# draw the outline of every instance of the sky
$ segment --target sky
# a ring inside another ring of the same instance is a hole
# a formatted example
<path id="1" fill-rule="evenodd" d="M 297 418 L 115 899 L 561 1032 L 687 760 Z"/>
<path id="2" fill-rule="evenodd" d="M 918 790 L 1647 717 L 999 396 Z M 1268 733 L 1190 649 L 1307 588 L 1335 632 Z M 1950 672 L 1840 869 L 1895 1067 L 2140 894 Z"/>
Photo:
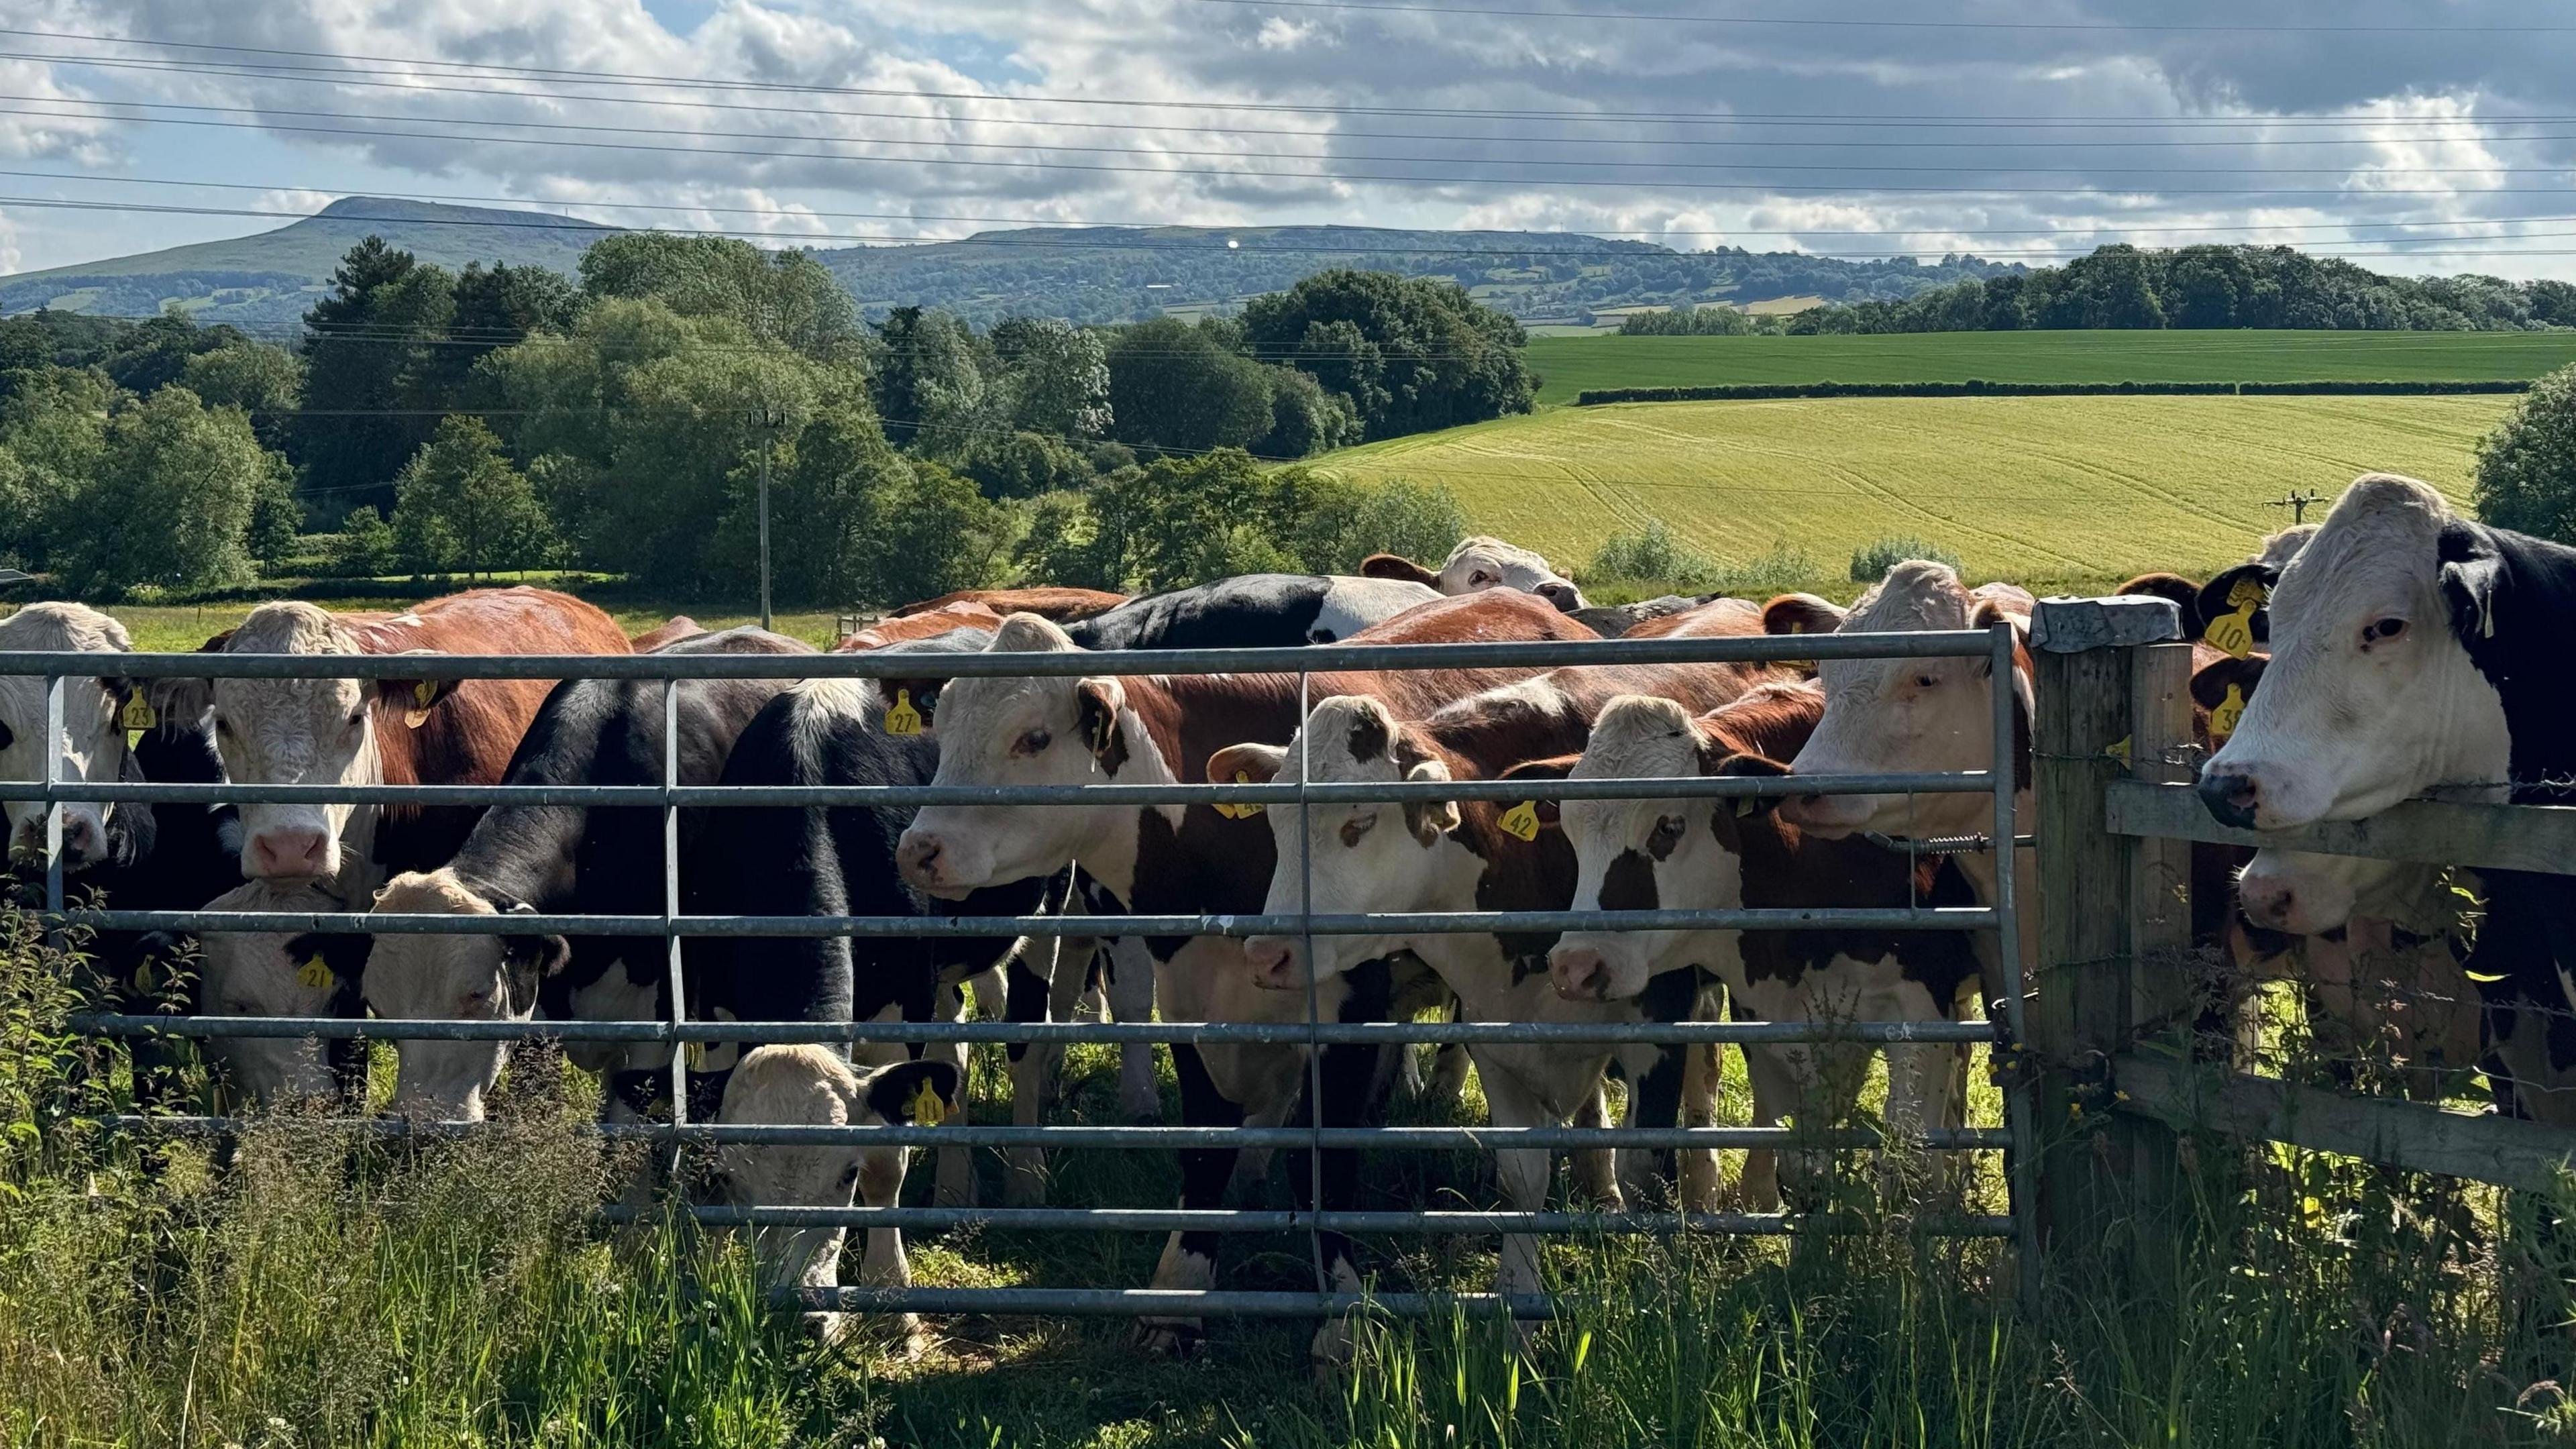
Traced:
<path id="1" fill-rule="evenodd" d="M 443 0 L 0 0 L 0 271 L 32 270 L 264 230 L 350 194 L 528 204 L 622 225 L 724 231 L 783 246 L 935 238 L 1021 224 L 1329 224 L 1583 231 L 1694 249 L 1723 245 L 1847 256 L 1975 254 L 2047 264 L 2107 242 L 2262 241 L 2356 257 L 2382 270 L 2576 278 L 2576 5 L 2501 0 L 1634 0 Z"/>

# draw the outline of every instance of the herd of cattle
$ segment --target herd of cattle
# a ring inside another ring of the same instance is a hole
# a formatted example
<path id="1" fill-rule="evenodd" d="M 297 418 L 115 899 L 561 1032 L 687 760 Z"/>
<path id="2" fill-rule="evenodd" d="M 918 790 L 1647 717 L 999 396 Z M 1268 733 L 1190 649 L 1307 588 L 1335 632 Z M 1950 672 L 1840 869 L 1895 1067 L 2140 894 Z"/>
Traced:
<path id="1" fill-rule="evenodd" d="M 1330 667 L 1333 645 L 2024 627 L 2030 594 L 1902 562 L 1847 610 L 1814 596 L 1678 599 L 1600 610 L 1531 552 L 1472 538 L 1436 570 L 1381 556 L 1355 578 L 1252 576 L 1140 599 L 1058 588 L 958 595 L 897 611 L 841 649 L 1026 652 L 1300 644 L 1318 648 L 1302 695 L 1297 674 L 1098 674 L 1011 678 L 687 682 L 675 707 L 682 784 L 944 785 L 1529 779 L 1529 799 L 1282 808 L 1094 804 L 690 809 L 679 819 L 684 911 L 718 915 L 1286 914 L 1989 904 L 2014 869 L 2028 961 L 2040 912 L 2033 851 L 1907 852 L 1903 839 L 1981 835 L 1992 798 L 1962 794 L 1551 802 L 1550 782 L 1569 779 L 1982 770 L 1991 759 L 1995 688 L 2009 689 L 2026 793 L 2033 678 L 2025 653 L 2007 681 L 1975 659 L 1355 671 Z M 1992 933 L 1671 931 L 1286 937 L 1053 938 L 993 936 L 690 940 L 685 1012 L 704 1021 L 926 1021 L 956 1014 L 967 991 L 1014 1022 L 1067 1017 L 1095 992 L 1123 1019 L 1262 1022 L 1400 1020 L 1437 1006 L 1479 1022 L 1969 1019 L 1994 999 L 2000 974 Z M 2460 519 L 2427 485 L 2378 474 L 2355 482 L 2322 525 L 2289 531 L 2211 581 L 2152 574 L 2125 587 L 2174 599 L 2196 644 L 2195 716 L 2208 757 L 2200 792 L 2223 821 L 2269 828 L 2356 817 L 2435 789 L 2535 800 L 2576 773 L 2576 718 L 2556 646 L 2576 624 L 2576 552 Z M 2403 1067 L 2421 1092 L 2483 1064 L 2507 1112 L 2574 1120 L 2576 1052 L 2576 914 L 2558 877 L 2487 872 L 2472 926 L 2440 867 L 2209 847 L 2195 854 L 2195 934 L 2253 978 L 2295 975 L 2320 1026 Z M 0 676 L 0 777 L 94 782 L 662 784 L 665 723 L 659 681 L 128 680 L 103 656 L 48 741 L 41 680 Z M 62 805 L 61 853 L 82 890 L 119 909 L 659 915 L 664 838 L 655 807 L 98 806 Z M 89 987 L 127 1009 L 397 1019 L 667 1020 L 666 946 L 658 936 L 106 934 L 93 943 Z M 525 588 L 466 592 L 393 617 L 270 602 L 203 648 L 229 654 L 799 654 L 810 647 L 751 627 L 707 632 L 682 618 L 637 640 L 578 599 Z M 963 1091 L 955 1049 L 711 1048 L 690 1074 L 694 1118 L 734 1123 L 904 1123 L 950 1111 Z M 1706 1124 L 1716 1109 L 1713 1052 L 1548 1043 L 1468 1049 L 1497 1127 L 1603 1124 L 1605 1073 L 1622 1075 L 1632 1125 Z M 1192 1125 L 1366 1122 L 1412 1062 L 1389 1049 L 1175 1044 L 1181 1118 Z M 715 1189 L 739 1203 L 892 1206 L 904 1153 L 820 1146 L 724 1149 Z M 1757 1125 L 1848 1110 L 1871 1047 L 1746 1047 Z M 398 1041 L 395 1111 L 474 1120 L 506 1065 L 506 1042 Z M 230 1092 L 256 1102 L 354 1091 L 364 1059 L 310 1039 L 210 1042 Z M 1666 1191 L 1697 1208 L 1719 1193 L 1713 1154 L 1573 1153 L 1577 1187 L 1604 1204 Z M 1899 1134 L 1957 1125 L 1965 1097 L 1964 1048 L 1890 1045 L 1886 1121 Z M 81 605 L 37 604 L 0 622 L 0 651 L 127 652 L 122 626 Z M 653 1112 L 669 1092 L 664 1048 L 575 1047 L 616 1117 Z M 763 1239 L 763 1268 L 787 1285 L 836 1284 L 844 1233 L 818 1227 Z M 1154 1286 L 1211 1287 L 1216 1236 L 1174 1232 Z M 1221 1206 L 1238 1154 L 1184 1150 L 1182 1206 Z M 1544 1206 L 1550 1154 L 1512 1149 L 1496 1165 L 1509 1207 Z M 1048 1051 L 1011 1048 L 1014 1112 L 1038 1122 L 1053 1073 Z M 1137 1119 L 1161 1115 L 1151 1049 L 1126 1049 L 1120 1106 Z M 868 1230 L 860 1281 L 908 1282 L 899 1233 Z M 1769 1205 L 1799 1164 L 1752 1153 L 1736 1192 Z M 46 808 L 9 803 L 13 857 L 42 860 Z M 1499 1287 L 1536 1291 L 1535 1241 L 1506 1238 Z M 1357 1198 L 1355 1154 L 1326 1153 L 1324 1206 Z M 1015 1151 L 1009 1190 L 1022 1203 L 1043 1192 L 1043 1162 Z M 972 1191 L 964 1154 L 941 1154 L 942 1196 Z M 1351 1244 L 1327 1237 L 1338 1287 L 1360 1286 Z M 1197 1325 L 1164 1320 L 1148 1336 L 1174 1347 Z"/>

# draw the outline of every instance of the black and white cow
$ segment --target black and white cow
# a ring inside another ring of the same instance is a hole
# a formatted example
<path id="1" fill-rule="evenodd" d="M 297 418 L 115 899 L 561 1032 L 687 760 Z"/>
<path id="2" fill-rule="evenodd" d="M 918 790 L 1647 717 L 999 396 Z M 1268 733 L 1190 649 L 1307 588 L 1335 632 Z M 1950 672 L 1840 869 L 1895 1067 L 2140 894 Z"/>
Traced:
<path id="1" fill-rule="evenodd" d="M 374 909 L 386 912 L 472 915 L 517 913 L 660 914 L 665 904 L 663 834 L 659 807 L 508 804 L 487 810 L 452 860 L 435 870 L 398 875 L 376 894 Z M 364 969 L 366 1002 L 384 1018 L 659 1019 L 667 1017 L 667 950 L 661 938 L 387 935 L 378 939 Z M 546 696 L 503 779 L 511 785 L 659 785 L 663 778 L 663 683 L 657 680 L 566 680 Z M 507 1043 L 398 1041 L 397 1110 L 474 1120 L 506 1059 Z M 681 784 L 715 784 L 744 725 L 787 684 L 776 680 L 691 680 L 679 685 Z M 608 1107 L 618 1116 L 642 1110 L 664 1089 L 658 1049 L 630 1057 L 625 1047 L 574 1047 L 571 1058 L 588 1069 L 610 1072 Z M 662 651 L 675 654 L 804 654 L 809 645 L 757 629 L 741 628 L 686 638 Z M 697 845 L 721 810 L 682 811 L 683 892 L 700 894 L 705 871 Z"/>
<path id="2" fill-rule="evenodd" d="M 1067 635 L 1081 648 L 1100 650 L 1171 648 L 1284 647 L 1339 641 L 1405 610 L 1444 597 L 1438 590 L 1408 580 L 1321 575 L 1253 574 L 1142 597 L 1066 627 Z"/>
<path id="3" fill-rule="evenodd" d="M 2460 517 L 2436 490 L 2417 480 L 2377 473 L 2356 480 L 2280 576 L 2269 600 L 2272 660 L 2237 729 L 2204 767 L 2199 790 L 2216 818 L 2263 830 L 2366 817 L 2432 790 L 2470 800 L 2566 803 L 2576 770 L 2576 678 L 2565 665 L 2565 641 L 2576 634 L 2576 550 Z M 2495 1045 L 2522 1109 L 2546 1121 L 2576 1122 L 2576 899 L 2565 876 L 2486 870 L 2487 909 L 2470 963 L 2488 1003 Z M 2341 857 L 2305 856 L 2283 864 L 2274 888 L 2327 905 L 2360 897 L 2355 881 L 2378 866 Z M 2322 910 L 2302 923 L 2330 928 Z"/>

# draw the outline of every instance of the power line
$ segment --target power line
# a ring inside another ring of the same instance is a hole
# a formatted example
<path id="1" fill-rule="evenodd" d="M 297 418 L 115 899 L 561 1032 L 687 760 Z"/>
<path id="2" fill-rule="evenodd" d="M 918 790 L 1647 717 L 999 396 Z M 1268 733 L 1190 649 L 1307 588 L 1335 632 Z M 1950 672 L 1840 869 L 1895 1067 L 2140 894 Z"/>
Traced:
<path id="1" fill-rule="evenodd" d="M 1458 5 L 1378 3 L 1374 0 L 1196 0 L 1202 4 L 1383 13 L 1638 22 L 1681 25 L 1956 31 L 1987 31 L 2314 34 L 2541 34 L 2576 33 L 2576 26 L 2566 25 L 2294 24 L 2203 24 L 2111 21 L 1995 21 L 1675 14 L 1655 12 L 1538 10 Z"/>
<path id="2" fill-rule="evenodd" d="M 302 68 L 0 51 L 0 58 L 144 73 L 263 80 L 508 99 L 898 121 L 928 124 L 1130 131 L 1143 130 L 1334 139 L 1373 139 L 1623 146 L 1643 144 L 1635 137 L 1478 135 L 1227 126 L 1196 121 L 1151 125 L 1134 122 L 778 106 L 646 96 L 568 95 L 356 77 L 398 73 L 337 70 L 321 75 L 291 73 Z M 1666 146 L 1937 148 L 2004 146 L 2019 148 L 2080 148 L 2368 145 L 2394 139 L 2424 141 L 2537 142 L 2576 139 L 2576 133 L 2508 136 L 2476 130 L 2485 126 L 2563 124 L 2576 116 L 2211 117 L 2183 117 L 2130 121 L 1892 117 L 1882 120 L 1765 118 L 1756 114 L 1682 123 L 1772 127 L 1789 126 L 2093 129 L 2143 127 L 2205 131 L 2289 127 L 2471 127 L 2468 135 L 2222 138 L 2215 140 L 2129 139 L 2105 141 L 1920 141 L 1875 139 L 1860 141 L 1741 140 L 1658 137 L 1651 144 Z M 1584 113 L 1567 112 L 1569 122 Z"/>
<path id="3" fill-rule="evenodd" d="M 1299 182 L 1373 182 L 1417 186 L 1528 186 L 1846 195 L 1856 192 L 1893 195 L 2044 196 L 2097 195 L 2103 187 L 1805 185 L 1786 183 L 1608 179 L 1587 177 L 1467 177 L 1331 171 L 1308 172 L 1204 167 L 1167 167 L 969 158 L 882 157 L 727 147 L 679 146 L 632 141 L 602 141 L 271 123 L 235 122 L 168 116 L 73 116 L 0 105 L 0 113 L 118 125 L 154 125 L 456 142 L 783 160 L 818 160 L 850 165 L 987 168 Z M 2120 189 L 2166 196 L 2324 196 L 2348 199 L 2355 194 L 2343 188 L 2289 187 L 2228 188 L 2143 186 Z M 2388 189 L 2361 193 L 2373 198 L 2463 195 L 2457 188 Z M 2565 195 L 2564 187 L 2480 187 L 2473 195 Z M 1459 165 L 1455 158 L 1437 158 L 1437 165 Z M 2544 168 L 2554 175 L 2576 168 Z"/>

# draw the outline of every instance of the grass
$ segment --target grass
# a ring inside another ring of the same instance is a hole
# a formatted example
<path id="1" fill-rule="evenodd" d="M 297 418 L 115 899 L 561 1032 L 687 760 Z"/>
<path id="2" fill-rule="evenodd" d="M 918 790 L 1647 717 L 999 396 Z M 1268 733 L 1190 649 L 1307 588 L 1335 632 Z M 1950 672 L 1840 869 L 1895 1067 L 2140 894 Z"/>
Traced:
<path id="1" fill-rule="evenodd" d="M 1327 454 L 1317 465 L 1363 484 L 1395 477 L 1452 488 L 1476 526 L 1563 561 L 1590 559 L 1606 538 L 1660 518 L 1693 550 L 1729 565 L 1790 545 L 1832 570 L 1816 582 L 1846 593 L 1840 562 L 1886 535 L 1916 535 L 1961 555 L 1973 576 L 2014 580 L 2038 590 L 2101 589 L 2143 570 L 2207 571 L 2243 557 L 2261 535 L 2289 524 L 2288 510 L 2266 505 L 2294 488 L 2331 495 L 2366 470 L 2408 472 L 2464 498 L 2473 442 L 2504 413 L 2510 398 L 2198 398 L 1863 399 L 1647 404 L 1552 410 Z"/>
<path id="2" fill-rule="evenodd" d="M 16 917 L 0 920 L 0 1443 L 30 1446 L 144 1445 L 837 1446 L 1340 1449 L 1476 1446 L 1905 1446 L 2282 1445 L 2366 1449 L 2564 1443 L 2576 1423 L 2558 1379 L 2568 1358 L 2563 1254 L 2524 1205 L 2291 1151 L 2245 1157 L 2195 1142 L 2176 1212 L 2085 1225 L 2052 1269 L 2034 1315 L 2019 1311 L 2001 1249 L 1894 1235 L 1781 1242 L 1618 1240 L 1564 1243 L 1550 1258 L 1569 1315 L 1529 1334 L 1453 1318 L 1365 1327 L 1353 1372 L 1320 1388 L 1306 1374 L 1303 1324 L 1218 1324 L 1202 1356 L 1175 1362 L 1133 1354 L 1122 1323 L 958 1320 L 917 1360 L 868 1341 L 823 1349 L 760 1304 L 742 1245 L 671 1221 L 613 1230 L 588 1218 L 640 1166 L 566 1129 L 589 1102 L 558 1066 L 523 1060 L 503 1087 L 494 1132 L 461 1142 L 394 1151 L 281 1120 L 248 1133 L 230 1157 L 85 1135 L 64 1117 L 123 1105 L 116 1061 L 64 1029 L 67 971 Z M 1146 1236 L 985 1232 L 913 1239 L 918 1276 L 945 1283 L 1140 1283 L 1156 1248 Z M 1171 1165 L 1152 1153 L 1065 1156 L 1054 1201 L 1071 1205 L 1167 1202 Z M 1368 1164 L 1371 1200 L 1484 1204 L 1491 1195 L 1469 1154 L 1404 1154 Z M 1376 1244 L 1392 1281 L 1435 1288 L 1478 1284 L 1491 1269 L 1489 1244 Z M 1244 1287 L 1302 1287 L 1303 1243 L 1255 1238 L 1228 1245 L 1228 1281 Z M 1114 1113 L 1114 1054 L 1076 1050 L 1065 1121 Z M 978 1052 L 978 1119 L 1006 1116 L 999 1053 Z"/>
<path id="3" fill-rule="evenodd" d="M 1584 388 L 1799 382 L 2013 381 L 2038 382 L 2524 379 L 2576 361 L 2576 331 L 2544 333 L 2070 330 L 1841 336 L 1637 337 L 1533 337 L 1524 357 L 1542 376 L 1541 406 L 1570 404 Z"/>

